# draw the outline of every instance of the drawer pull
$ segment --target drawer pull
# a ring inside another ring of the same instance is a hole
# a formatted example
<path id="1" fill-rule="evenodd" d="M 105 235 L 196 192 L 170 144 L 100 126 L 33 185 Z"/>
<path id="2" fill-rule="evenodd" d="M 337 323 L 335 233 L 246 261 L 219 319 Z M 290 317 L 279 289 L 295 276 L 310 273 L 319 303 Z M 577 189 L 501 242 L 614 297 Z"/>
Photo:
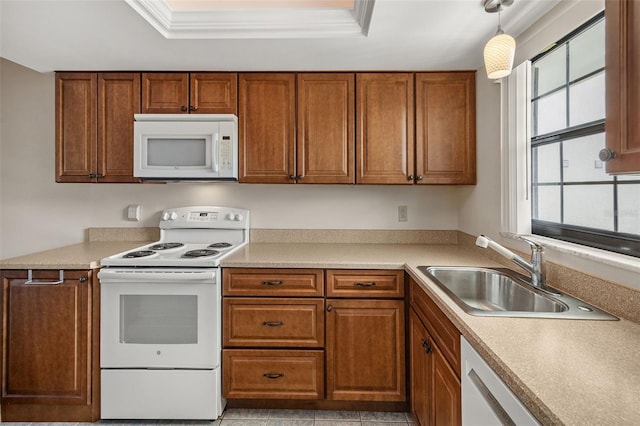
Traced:
<path id="1" fill-rule="evenodd" d="M 274 374 L 270 373 L 264 373 L 263 376 L 269 379 L 277 379 L 281 377 L 284 377 L 284 373 L 278 373 Z"/>
<path id="2" fill-rule="evenodd" d="M 282 285 L 283 283 L 283 281 L 262 281 L 262 285 L 269 286 L 273 286 Z"/>
<path id="3" fill-rule="evenodd" d="M 265 326 L 275 327 L 276 326 L 280 326 L 284 325 L 284 322 L 282 321 L 274 322 L 264 321 L 263 324 Z"/>
<path id="4" fill-rule="evenodd" d="M 376 282 L 355 282 L 354 285 L 360 287 L 371 287 L 376 286 Z"/>

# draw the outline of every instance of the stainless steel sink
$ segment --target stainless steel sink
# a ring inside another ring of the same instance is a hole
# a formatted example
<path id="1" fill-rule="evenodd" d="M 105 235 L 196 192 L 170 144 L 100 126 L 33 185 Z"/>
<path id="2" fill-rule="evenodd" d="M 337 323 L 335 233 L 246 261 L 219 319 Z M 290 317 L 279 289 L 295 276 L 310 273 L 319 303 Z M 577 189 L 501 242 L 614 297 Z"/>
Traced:
<path id="1" fill-rule="evenodd" d="M 567 295 L 553 290 L 553 293 L 537 289 L 528 284 L 526 277 L 506 268 L 456 267 L 420 266 L 419 270 L 446 293 L 452 300 L 466 312 L 472 315 L 485 316 L 552 318 L 605 320 L 617 320 L 617 318 L 593 306 Z"/>

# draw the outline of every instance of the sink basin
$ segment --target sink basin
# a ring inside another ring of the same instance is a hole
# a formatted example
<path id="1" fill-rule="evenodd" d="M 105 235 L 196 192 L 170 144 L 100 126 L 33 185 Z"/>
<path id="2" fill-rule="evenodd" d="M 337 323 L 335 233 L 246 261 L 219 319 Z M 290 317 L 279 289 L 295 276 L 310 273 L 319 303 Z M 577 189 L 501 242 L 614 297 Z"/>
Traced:
<path id="1" fill-rule="evenodd" d="M 456 267 L 420 266 L 419 270 L 440 288 L 459 306 L 466 312 L 472 315 L 485 316 L 529 317 L 548 318 L 615 320 L 617 318 L 586 303 L 565 294 L 558 292 L 553 294 L 536 289 L 527 283 L 526 277 L 506 268 Z"/>

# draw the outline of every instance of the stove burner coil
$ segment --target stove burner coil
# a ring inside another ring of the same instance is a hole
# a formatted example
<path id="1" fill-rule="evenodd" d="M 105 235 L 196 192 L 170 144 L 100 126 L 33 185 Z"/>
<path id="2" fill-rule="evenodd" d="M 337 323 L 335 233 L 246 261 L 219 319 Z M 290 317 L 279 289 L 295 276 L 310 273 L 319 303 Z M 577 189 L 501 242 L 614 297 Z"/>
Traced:
<path id="1" fill-rule="evenodd" d="M 137 258 L 149 256 L 155 254 L 156 252 L 152 250 L 143 250 L 139 251 L 136 251 L 128 253 L 123 256 L 123 258 Z"/>
<path id="2" fill-rule="evenodd" d="M 155 244 L 149 247 L 149 250 L 159 250 L 157 251 L 166 250 L 181 247 L 185 245 L 183 243 L 173 242 L 170 242 L 166 243 L 161 243 Z"/>
<path id="3" fill-rule="evenodd" d="M 200 249 L 196 250 L 191 250 L 184 253 L 181 257 L 184 258 L 195 258 L 209 256 L 215 255 L 219 254 L 219 252 L 215 250 L 205 249 Z"/>
<path id="4" fill-rule="evenodd" d="M 228 248 L 232 246 L 232 244 L 227 242 L 218 242 L 209 245 L 208 248 L 220 248 L 218 249 L 224 248 Z"/>

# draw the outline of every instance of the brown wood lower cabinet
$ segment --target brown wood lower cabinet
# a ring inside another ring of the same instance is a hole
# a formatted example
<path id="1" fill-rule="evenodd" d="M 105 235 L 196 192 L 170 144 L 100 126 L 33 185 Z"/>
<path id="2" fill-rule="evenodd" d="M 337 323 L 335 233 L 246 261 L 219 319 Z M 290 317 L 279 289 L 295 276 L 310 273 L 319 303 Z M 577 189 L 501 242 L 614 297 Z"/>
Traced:
<path id="1" fill-rule="evenodd" d="M 241 350 L 223 350 L 223 378 L 224 394 L 226 398 L 302 399 L 320 399 L 324 397 L 324 351 L 320 350 Z"/>
<path id="2" fill-rule="evenodd" d="M 99 376 L 98 339 L 99 319 L 98 315 L 99 295 L 93 279 L 92 271 L 64 271 L 61 281 L 59 271 L 33 271 L 32 283 L 28 283 L 28 273 L 24 270 L 6 270 L 1 272 L 2 282 L 2 363 L 1 370 L 2 392 L 0 398 L 2 406 L 2 420 L 27 422 L 71 421 L 80 422 L 99 420 Z"/>
<path id="3" fill-rule="evenodd" d="M 416 423 L 422 426 L 431 425 L 461 425 L 461 398 L 459 333 L 455 327 L 437 307 L 415 281 L 411 280 L 410 287 L 411 308 L 409 318 L 410 372 L 411 409 Z M 455 339 L 445 340 L 438 336 L 457 336 L 457 344 L 451 347 Z"/>

